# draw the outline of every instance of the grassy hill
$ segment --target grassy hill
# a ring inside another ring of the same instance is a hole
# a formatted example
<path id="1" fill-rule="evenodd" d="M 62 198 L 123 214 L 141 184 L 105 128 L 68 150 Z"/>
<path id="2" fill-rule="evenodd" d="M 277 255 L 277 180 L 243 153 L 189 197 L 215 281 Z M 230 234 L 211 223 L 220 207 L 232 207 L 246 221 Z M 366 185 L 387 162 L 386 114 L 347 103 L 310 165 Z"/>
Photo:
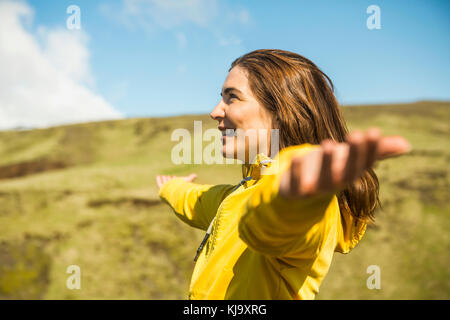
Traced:
<path id="1" fill-rule="evenodd" d="M 18 298 L 35 299 L 186 299 L 195 251 L 204 233 L 189 227 L 176 218 L 167 206 L 158 201 L 155 179 L 157 173 L 181 175 L 196 171 L 199 183 L 237 183 L 241 177 L 240 165 L 193 165 L 175 166 L 170 159 L 170 152 L 175 143 L 169 138 L 175 128 L 187 128 L 193 131 L 193 120 L 203 120 L 203 128 L 215 128 L 217 124 L 206 115 L 163 118 L 147 118 L 77 124 L 30 131 L 0 131 L 0 299 Z M 360 244 L 348 255 L 335 254 L 335 258 L 317 299 L 387 299 L 450 298 L 450 209 L 448 193 L 450 182 L 449 168 L 450 152 L 449 138 L 450 102 L 419 102 L 414 104 L 344 107 L 344 114 L 350 129 L 365 129 L 371 126 L 381 127 L 384 134 L 402 135 L 411 141 L 414 150 L 406 156 L 378 163 L 375 169 L 380 179 L 380 195 L 383 206 L 377 213 L 376 225 L 370 227 Z M 366 286 L 368 265 L 378 265 L 381 269 L 381 290 L 369 290 Z M 81 269 L 81 290 L 66 289 L 68 265 L 78 265 Z"/>

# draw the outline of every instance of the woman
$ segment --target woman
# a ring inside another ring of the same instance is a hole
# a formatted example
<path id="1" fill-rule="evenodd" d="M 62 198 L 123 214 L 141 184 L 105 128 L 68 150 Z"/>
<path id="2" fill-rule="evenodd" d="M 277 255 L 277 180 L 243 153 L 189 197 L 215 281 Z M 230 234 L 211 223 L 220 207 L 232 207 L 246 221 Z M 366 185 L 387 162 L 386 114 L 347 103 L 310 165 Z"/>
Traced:
<path id="1" fill-rule="evenodd" d="M 256 50 L 236 59 L 232 64 L 222 89 L 222 99 L 210 114 L 218 123 L 218 127 L 223 133 L 223 155 L 236 158 L 239 150 L 246 150 L 242 182 L 237 185 L 202 185 L 193 183 L 195 174 L 186 177 L 156 176 L 160 197 L 169 204 L 180 218 L 190 225 L 208 231 L 201 247 L 191 281 L 189 297 L 193 299 L 314 299 L 329 268 L 334 252 L 348 253 L 360 240 L 378 204 L 378 180 L 372 168 L 374 161 L 406 153 L 411 147 L 403 137 L 382 137 L 379 129 L 373 128 L 364 133 L 356 130 L 348 135 L 346 126 L 334 95 L 331 80 L 311 61 L 295 53 L 279 50 Z M 229 132 L 238 129 L 246 132 L 252 129 L 278 129 L 280 153 L 268 147 L 260 152 L 251 164 L 248 152 L 263 136 L 257 134 L 256 139 L 239 139 Z"/>

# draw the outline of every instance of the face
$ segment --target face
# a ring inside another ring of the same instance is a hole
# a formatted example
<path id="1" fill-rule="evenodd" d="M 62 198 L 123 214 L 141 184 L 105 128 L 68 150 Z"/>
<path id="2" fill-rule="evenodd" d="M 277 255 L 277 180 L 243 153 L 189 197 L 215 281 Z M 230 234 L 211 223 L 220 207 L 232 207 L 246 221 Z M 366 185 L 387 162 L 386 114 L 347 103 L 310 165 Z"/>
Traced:
<path id="1" fill-rule="evenodd" d="M 264 153 L 270 156 L 270 130 L 272 126 L 271 115 L 256 99 L 251 92 L 245 69 L 235 65 L 229 72 L 223 85 L 221 93 L 222 99 L 213 110 L 210 115 L 213 119 L 218 121 L 218 127 L 222 132 L 222 142 L 223 144 L 222 153 L 224 157 L 239 159 L 247 163 L 253 160 L 254 150 L 258 153 Z"/>

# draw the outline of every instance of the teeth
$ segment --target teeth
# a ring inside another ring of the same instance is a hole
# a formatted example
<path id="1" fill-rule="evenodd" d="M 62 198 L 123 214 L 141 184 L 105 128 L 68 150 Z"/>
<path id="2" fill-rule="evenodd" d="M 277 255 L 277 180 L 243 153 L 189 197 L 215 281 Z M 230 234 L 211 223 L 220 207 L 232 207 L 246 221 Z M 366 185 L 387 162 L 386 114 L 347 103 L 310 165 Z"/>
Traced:
<path id="1" fill-rule="evenodd" d="M 233 137 L 237 135 L 237 133 L 235 129 L 226 129 L 223 134 L 224 135 L 229 137 Z"/>

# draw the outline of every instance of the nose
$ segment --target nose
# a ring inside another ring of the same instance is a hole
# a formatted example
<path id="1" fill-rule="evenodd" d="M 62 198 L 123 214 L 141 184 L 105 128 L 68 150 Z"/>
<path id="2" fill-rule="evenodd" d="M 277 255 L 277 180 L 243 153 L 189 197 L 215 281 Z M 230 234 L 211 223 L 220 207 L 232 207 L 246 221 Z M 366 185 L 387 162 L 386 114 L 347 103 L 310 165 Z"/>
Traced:
<path id="1" fill-rule="evenodd" d="M 219 121 L 225 117 L 225 105 L 223 102 L 223 100 L 220 100 L 220 101 L 215 107 L 210 114 L 210 116 L 213 120 L 217 120 Z"/>

